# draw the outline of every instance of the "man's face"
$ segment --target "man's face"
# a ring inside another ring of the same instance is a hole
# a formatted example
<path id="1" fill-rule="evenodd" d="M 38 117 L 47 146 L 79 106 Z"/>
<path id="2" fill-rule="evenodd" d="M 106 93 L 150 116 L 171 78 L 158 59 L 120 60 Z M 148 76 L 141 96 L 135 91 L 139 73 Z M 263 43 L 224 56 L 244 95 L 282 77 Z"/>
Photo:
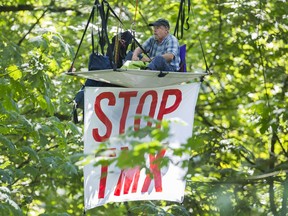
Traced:
<path id="1" fill-rule="evenodd" d="M 153 27 L 154 29 L 154 35 L 156 39 L 156 40 L 161 42 L 167 35 L 169 31 L 168 28 L 167 28 L 164 26 L 155 26 Z"/>

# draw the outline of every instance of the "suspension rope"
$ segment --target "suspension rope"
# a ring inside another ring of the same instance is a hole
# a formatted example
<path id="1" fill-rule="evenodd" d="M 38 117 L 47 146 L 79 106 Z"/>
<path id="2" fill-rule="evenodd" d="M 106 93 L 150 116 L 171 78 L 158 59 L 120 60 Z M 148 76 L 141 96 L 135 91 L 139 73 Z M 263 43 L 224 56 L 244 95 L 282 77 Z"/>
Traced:
<path id="1" fill-rule="evenodd" d="M 79 44 L 75 55 L 72 62 L 69 70 L 68 71 L 68 72 L 72 72 L 74 67 L 74 64 L 80 49 L 82 43 L 87 30 L 90 22 L 92 18 L 93 15 L 94 17 L 94 11 L 96 6 L 97 8 L 98 2 L 98 0 L 95 0 L 93 7 L 87 22 Z"/>
<path id="2" fill-rule="evenodd" d="M 119 59 L 120 59 L 119 56 L 119 48 L 121 41 L 121 35 L 119 35 L 120 22 L 117 27 L 115 39 L 114 44 L 115 44 L 114 49 L 114 58 L 115 64 L 113 64 L 117 67 Z M 122 11 L 122 2 L 121 0 L 121 4 L 120 6 L 118 2 L 118 4 L 120 9 L 119 13 L 119 17 L 121 17 Z"/>
<path id="3" fill-rule="evenodd" d="M 191 4 L 190 0 L 188 0 L 187 7 L 187 18 L 186 18 L 185 13 L 185 0 L 181 0 L 179 8 L 178 15 L 174 32 L 174 37 L 175 35 L 178 39 L 182 39 L 184 34 L 184 30 L 188 30 L 190 27 L 189 20 L 189 16 L 190 12 Z M 184 27 L 185 23 L 186 23 L 187 27 L 186 28 Z M 180 29 L 180 37 L 179 34 L 179 27 Z M 186 19 L 186 21 L 185 22 L 185 17 Z"/>
<path id="4" fill-rule="evenodd" d="M 138 11 L 138 0 L 136 0 L 135 7 L 134 15 L 131 26 L 131 32 L 135 33 L 133 32 L 135 32 L 136 20 L 137 15 Z"/>
<path id="5" fill-rule="evenodd" d="M 270 113 L 272 109 L 271 110 L 270 100 L 268 92 L 267 83 L 266 71 L 263 58 L 263 54 L 261 49 L 261 45 L 259 41 L 259 39 L 257 39 L 256 43 L 258 51 L 260 56 L 259 61 L 260 59 L 260 65 L 263 67 L 262 72 L 264 83 L 265 94 L 265 98 L 267 105 L 269 108 L 269 120 L 271 118 Z M 261 22 L 260 15 L 257 19 L 257 26 L 256 28 L 257 32 L 258 37 L 260 33 Z M 259 7 L 260 13 L 264 12 L 263 11 L 262 8 L 262 4 L 260 0 Z M 260 66 L 259 65 L 258 70 L 260 70 Z"/>
<path id="6" fill-rule="evenodd" d="M 135 34 L 136 30 L 135 25 L 136 27 L 136 21 L 138 10 L 138 0 L 136 0 L 135 7 L 134 15 L 133 20 L 131 24 L 130 30 L 133 37 L 135 38 Z M 135 40 L 133 40 L 131 46 L 131 52 L 133 49 L 134 51 L 136 47 L 135 43 L 136 44 Z"/>
<path id="7" fill-rule="evenodd" d="M 107 6 L 114 16 L 121 24 L 123 27 L 123 23 L 114 11 L 106 0 L 103 0 L 103 2 L 105 2 Z M 135 42 L 138 46 L 148 58 L 150 58 L 148 53 L 144 50 L 142 46 L 138 41 L 132 33 L 132 37 Z"/>
<path id="8" fill-rule="evenodd" d="M 201 50 L 205 65 L 206 69 L 206 72 L 209 76 L 211 73 L 206 59 L 205 52 L 203 46 L 202 41 L 200 37 L 200 34 L 198 34 L 198 39 L 200 44 Z M 191 8 L 193 19 L 196 20 L 195 15 L 193 8 L 194 7 L 191 7 L 192 9 Z"/>
<path id="9" fill-rule="evenodd" d="M 138 12 L 138 0 L 136 0 L 135 9 L 134 18 L 133 19 L 133 23 L 137 22 L 136 21 L 136 17 Z"/>

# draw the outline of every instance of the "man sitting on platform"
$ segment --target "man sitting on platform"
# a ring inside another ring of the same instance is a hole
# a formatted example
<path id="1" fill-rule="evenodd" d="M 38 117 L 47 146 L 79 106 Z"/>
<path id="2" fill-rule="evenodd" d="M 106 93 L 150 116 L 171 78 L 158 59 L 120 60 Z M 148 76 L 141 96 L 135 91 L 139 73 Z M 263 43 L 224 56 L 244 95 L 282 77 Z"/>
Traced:
<path id="1" fill-rule="evenodd" d="M 138 46 L 133 53 L 132 61 L 139 61 L 148 62 L 147 69 L 151 70 L 164 71 L 173 71 L 177 72 L 179 69 L 180 59 L 179 48 L 179 44 L 177 38 L 169 33 L 170 26 L 168 21 L 164 19 L 159 19 L 153 23 L 149 24 L 149 26 L 153 26 L 154 30 L 154 35 L 150 37 L 143 43 L 142 47 L 145 51 L 145 52 Z M 147 52 L 148 56 L 144 55 L 142 58 L 142 54 Z"/>

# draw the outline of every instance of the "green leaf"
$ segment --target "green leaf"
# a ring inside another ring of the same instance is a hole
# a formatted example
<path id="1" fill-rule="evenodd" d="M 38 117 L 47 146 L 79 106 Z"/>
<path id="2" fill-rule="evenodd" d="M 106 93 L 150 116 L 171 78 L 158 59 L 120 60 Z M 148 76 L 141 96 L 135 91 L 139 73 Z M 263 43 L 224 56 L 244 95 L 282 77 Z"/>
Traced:
<path id="1" fill-rule="evenodd" d="M 32 147 L 27 146 L 23 146 L 21 149 L 23 150 L 21 151 L 28 153 L 31 158 L 32 159 L 36 161 L 37 162 L 39 161 L 39 157 L 36 151 L 31 148 Z"/>
<path id="2" fill-rule="evenodd" d="M 10 65 L 7 69 L 7 71 L 10 77 L 15 80 L 18 80 L 22 78 L 22 73 L 16 65 Z"/>
<path id="3" fill-rule="evenodd" d="M 13 200 L 10 198 L 11 194 L 10 190 L 6 187 L 0 187 L 0 203 L 1 201 L 0 210 L 1 214 L 4 215 L 22 216 L 22 213 L 20 208 L 17 203 Z"/>
<path id="4" fill-rule="evenodd" d="M 37 36 L 35 37 L 34 37 L 30 39 L 29 38 L 29 42 L 35 45 L 39 48 L 46 49 L 48 48 L 48 44 L 47 41 L 42 37 L 44 36 Z"/>
<path id="5" fill-rule="evenodd" d="M 6 169 L 0 169 L 0 176 L 1 182 L 2 182 L 6 183 L 11 184 L 13 179 L 12 180 L 12 176 L 11 178 L 12 172 L 11 174 L 12 170 Z"/>
<path id="6" fill-rule="evenodd" d="M 64 163 L 61 167 L 68 176 L 74 175 L 78 175 L 78 171 L 75 165 L 74 165 L 69 162 L 65 162 L 67 163 Z"/>
<path id="7" fill-rule="evenodd" d="M 4 136 L 0 133 L 0 142 L 1 144 L 0 145 L 2 149 L 5 145 L 7 147 L 10 153 L 14 154 L 16 149 L 15 146 L 12 141 L 8 139 L 8 138 Z"/>

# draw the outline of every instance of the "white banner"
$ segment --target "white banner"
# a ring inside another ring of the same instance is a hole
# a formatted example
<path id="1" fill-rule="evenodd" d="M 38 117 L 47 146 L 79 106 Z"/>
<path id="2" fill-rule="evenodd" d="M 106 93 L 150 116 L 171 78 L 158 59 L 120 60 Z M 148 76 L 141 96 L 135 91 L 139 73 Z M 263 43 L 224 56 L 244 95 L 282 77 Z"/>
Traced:
<path id="1" fill-rule="evenodd" d="M 105 140 L 114 138 L 123 133 L 131 126 L 136 130 L 138 124 L 142 129 L 147 123 L 142 120 L 135 120 L 135 115 L 140 115 L 149 116 L 157 120 L 168 119 L 179 119 L 183 122 L 173 121 L 170 125 L 170 131 L 172 135 L 167 142 L 171 148 L 176 148 L 183 144 L 187 143 L 187 139 L 192 136 L 194 113 L 200 85 L 200 83 L 192 83 L 190 84 L 171 86 L 150 89 L 146 88 L 137 89 L 135 88 L 101 88 L 85 87 L 84 148 L 84 154 L 95 154 L 95 149 L 99 148 L 99 144 Z M 94 166 L 95 161 L 89 164 L 84 167 L 84 189 L 85 209 L 87 210 L 104 204 L 110 202 L 118 202 L 138 200 L 164 200 L 182 202 L 184 197 L 185 183 L 185 176 L 187 169 L 182 169 L 181 164 L 173 163 L 179 161 L 179 158 L 174 157 L 169 150 L 163 150 L 155 155 L 147 155 L 146 161 L 147 167 L 151 172 L 153 176 L 146 175 L 144 167 L 141 171 L 138 167 L 124 170 L 121 170 L 113 164 L 106 166 Z M 109 146 L 110 153 L 108 157 L 117 157 L 121 151 L 131 148 L 128 143 L 117 143 L 113 146 Z M 153 164 L 153 161 L 163 157 L 168 156 L 171 160 L 167 166 L 160 169 Z"/>

